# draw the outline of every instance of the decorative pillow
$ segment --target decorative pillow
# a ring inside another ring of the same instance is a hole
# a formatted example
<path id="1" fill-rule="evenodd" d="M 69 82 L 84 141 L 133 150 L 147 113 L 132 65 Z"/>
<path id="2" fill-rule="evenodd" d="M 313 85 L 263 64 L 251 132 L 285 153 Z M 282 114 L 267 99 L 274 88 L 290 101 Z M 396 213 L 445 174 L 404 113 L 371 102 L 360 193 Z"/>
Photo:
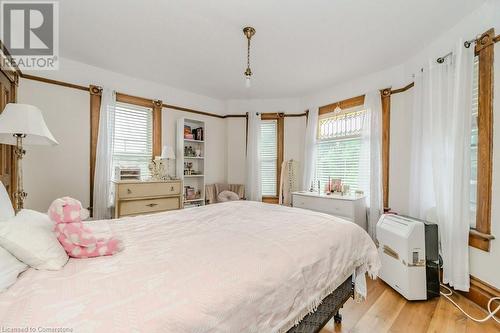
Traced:
<path id="1" fill-rule="evenodd" d="M 43 227 L 49 229 L 47 230 L 54 231 L 54 222 L 50 219 L 48 215 L 37 211 L 27 209 L 23 209 L 18 212 L 16 217 L 23 223 L 31 223 L 37 226 Z"/>
<path id="2" fill-rule="evenodd" d="M 68 260 L 68 256 L 56 237 L 55 232 L 46 226 L 48 216 L 34 211 L 26 210 L 24 212 L 7 221 L 0 223 L 0 245 L 18 259 L 30 266 L 37 269 L 58 270 L 62 268 Z"/>
<path id="3" fill-rule="evenodd" d="M 28 266 L 17 259 L 7 251 L 0 246 L 0 293 L 6 290 L 7 288 L 15 283 L 19 274 L 26 270 Z"/>
<path id="4" fill-rule="evenodd" d="M 239 196 L 235 192 L 229 191 L 226 190 L 219 193 L 217 199 L 219 202 L 223 202 L 239 200 Z"/>
<path id="5" fill-rule="evenodd" d="M 2 182 L 0 182 L 0 221 L 8 220 L 9 219 L 15 216 L 15 212 L 12 205 L 10 198 Z"/>

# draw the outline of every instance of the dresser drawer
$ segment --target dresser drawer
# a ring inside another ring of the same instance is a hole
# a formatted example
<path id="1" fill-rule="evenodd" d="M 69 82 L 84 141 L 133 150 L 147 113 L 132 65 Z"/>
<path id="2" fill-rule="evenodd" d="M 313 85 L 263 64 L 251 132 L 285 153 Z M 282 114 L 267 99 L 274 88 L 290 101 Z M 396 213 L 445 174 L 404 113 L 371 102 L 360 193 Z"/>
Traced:
<path id="1" fill-rule="evenodd" d="M 179 195 L 181 192 L 181 183 L 141 183 L 119 184 L 118 189 L 118 196 L 122 199 L 144 197 L 164 196 L 173 195 Z"/>
<path id="2" fill-rule="evenodd" d="M 173 197 L 171 198 L 147 199 L 142 200 L 138 200 L 122 201 L 120 204 L 120 216 L 129 215 L 136 215 L 171 210 L 180 208 L 180 197 Z"/>
<path id="3" fill-rule="evenodd" d="M 308 209 L 333 215 L 349 219 L 350 221 L 354 220 L 354 211 L 353 202 L 349 200 L 334 199 L 328 198 L 309 197 L 300 195 L 293 195 L 293 207 L 299 208 Z"/>

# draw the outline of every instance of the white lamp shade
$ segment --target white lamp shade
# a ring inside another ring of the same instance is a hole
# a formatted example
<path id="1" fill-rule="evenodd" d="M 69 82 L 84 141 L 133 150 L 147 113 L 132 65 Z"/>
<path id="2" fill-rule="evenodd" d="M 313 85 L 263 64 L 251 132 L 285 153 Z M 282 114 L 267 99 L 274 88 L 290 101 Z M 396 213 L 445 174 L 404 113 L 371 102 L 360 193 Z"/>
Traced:
<path id="1" fill-rule="evenodd" d="M 4 144 L 15 145 L 17 141 L 13 134 L 23 134 L 27 136 L 23 140 L 23 144 L 30 145 L 57 145 L 58 143 L 53 136 L 47 127 L 42 114 L 41 110 L 34 106 L 26 104 L 22 104 L 8 103 L 0 115 L 0 143 Z"/>
<path id="2" fill-rule="evenodd" d="M 173 147 L 169 146 L 163 146 L 162 151 L 161 158 L 164 159 L 175 159 L 175 153 Z"/>

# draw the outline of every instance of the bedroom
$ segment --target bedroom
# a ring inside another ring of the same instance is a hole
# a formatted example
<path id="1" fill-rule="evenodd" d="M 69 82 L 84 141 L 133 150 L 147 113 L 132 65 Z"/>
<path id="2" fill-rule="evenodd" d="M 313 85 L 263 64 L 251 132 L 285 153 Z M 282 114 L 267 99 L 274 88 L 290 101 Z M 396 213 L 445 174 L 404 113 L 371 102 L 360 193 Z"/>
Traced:
<path id="1" fill-rule="evenodd" d="M 340 332 L 499 332 L 500 278 L 500 206 L 500 161 L 499 88 L 500 0 L 398 1 L 339 0 L 291 1 L 148 1 L 88 0 L 30 2 L 1 0 L 0 157 L 0 328 L 7 333 L 31 328 L 42 331 L 107 332 Z M 420 232 L 437 227 L 440 239 L 426 240 L 413 264 L 405 261 L 390 223 L 407 224 Z M 63 228 L 77 229 L 97 243 L 83 245 Z M 407 283 L 418 269 L 422 296 L 411 296 L 417 284 Z M 428 246 L 440 256 L 430 260 Z M 431 285 L 437 288 L 431 298 L 427 295 Z"/>

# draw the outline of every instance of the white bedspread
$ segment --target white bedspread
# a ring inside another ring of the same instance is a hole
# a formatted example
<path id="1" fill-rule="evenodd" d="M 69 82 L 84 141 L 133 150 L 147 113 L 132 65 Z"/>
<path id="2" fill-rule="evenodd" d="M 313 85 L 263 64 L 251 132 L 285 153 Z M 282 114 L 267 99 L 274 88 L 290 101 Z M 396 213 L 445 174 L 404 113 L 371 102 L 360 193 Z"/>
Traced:
<path id="1" fill-rule="evenodd" d="M 71 259 L 63 270 L 57 272 L 29 270 L 24 273 L 16 284 L 0 296 L 0 327 L 52 327 L 71 328 L 75 332 L 187 332 L 191 333 L 212 332 L 284 332 L 317 306 L 324 297 L 336 288 L 355 271 L 363 278 L 365 271 L 375 275 L 380 265 L 375 245 L 366 232 L 353 223 L 327 215 L 304 210 L 252 202 L 239 201 L 108 222 L 114 232 L 125 241 L 125 251 L 115 256 L 93 259 Z"/>

